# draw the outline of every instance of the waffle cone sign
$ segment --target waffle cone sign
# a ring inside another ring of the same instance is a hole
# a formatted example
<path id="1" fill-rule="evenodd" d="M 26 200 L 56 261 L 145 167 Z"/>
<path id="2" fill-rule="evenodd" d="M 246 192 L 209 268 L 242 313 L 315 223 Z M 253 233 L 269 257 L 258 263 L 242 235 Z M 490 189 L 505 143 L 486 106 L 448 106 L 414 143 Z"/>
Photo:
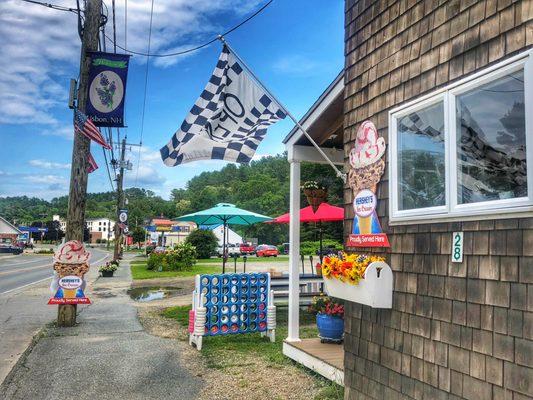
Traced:
<path id="1" fill-rule="evenodd" d="M 61 245 L 54 255 L 54 266 L 53 264 L 54 274 L 51 289 L 53 297 L 49 299 L 48 304 L 54 305 L 77 304 L 91 304 L 90 300 L 85 296 L 84 291 L 86 284 L 84 277 L 89 268 L 90 253 L 85 250 L 82 242 L 78 241 L 70 241 Z"/>
<path id="2" fill-rule="evenodd" d="M 377 213 L 378 200 L 377 195 L 377 188 L 385 169 L 385 163 L 383 159 L 386 147 L 384 139 L 378 136 L 377 129 L 371 121 L 366 121 L 361 124 L 357 132 L 355 147 L 351 151 L 349 156 L 351 168 L 349 172 L 348 181 L 354 196 L 353 207 L 355 215 L 353 222 L 352 232 L 349 236 L 346 245 L 350 247 L 390 247 L 387 236 L 382 230 Z"/>

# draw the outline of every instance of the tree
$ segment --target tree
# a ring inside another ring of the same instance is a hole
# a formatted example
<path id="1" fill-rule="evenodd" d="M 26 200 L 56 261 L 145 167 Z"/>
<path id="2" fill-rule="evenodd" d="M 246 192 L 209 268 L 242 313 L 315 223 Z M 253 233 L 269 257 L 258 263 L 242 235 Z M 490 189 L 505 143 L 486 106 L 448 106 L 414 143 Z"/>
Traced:
<path id="1" fill-rule="evenodd" d="M 132 234 L 133 242 L 138 244 L 138 248 L 141 248 L 140 243 L 145 241 L 145 232 L 142 228 L 138 227 L 136 227 L 132 232 Z"/>
<path id="2" fill-rule="evenodd" d="M 198 229 L 193 231 L 188 235 L 185 242 L 195 246 L 198 258 L 208 258 L 215 252 L 218 245 L 218 241 L 215 235 L 211 230 L 206 230 Z"/>

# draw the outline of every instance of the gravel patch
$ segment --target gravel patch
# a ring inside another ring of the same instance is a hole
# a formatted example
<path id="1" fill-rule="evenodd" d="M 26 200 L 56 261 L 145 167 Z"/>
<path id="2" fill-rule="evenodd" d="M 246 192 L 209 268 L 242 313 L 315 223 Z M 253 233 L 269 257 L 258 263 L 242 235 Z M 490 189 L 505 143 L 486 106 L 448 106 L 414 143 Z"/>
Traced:
<path id="1" fill-rule="evenodd" d="M 276 399 L 299 400 L 318 400 L 331 397 L 324 397 L 323 392 L 328 383 L 324 379 L 313 375 L 295 364 L 280 365 L 270 363 L 263 359 L 246 354 L 228 352 L 224 357 L 224 367 L 217 366 L 210 367 L 206 359 L 194 348 L 188 345 L 188 337 L 186 329 L 178 325 L 175 320 L 164 318 L 160 314 L 167 307 L 147 306 L 138 307 L 139 320 L 147 332 L 153 335 L 171 339 L 177 339 L 176 343 L 182 356 L 183 363 L 192 375 L 203 378 L 204 387 L 197 398 L 199 400 L 211 400 L 215 398 L 221 400 L 241 398 L 253 400 Z M 173 299 L 176 306 L 176 299 Z"/>

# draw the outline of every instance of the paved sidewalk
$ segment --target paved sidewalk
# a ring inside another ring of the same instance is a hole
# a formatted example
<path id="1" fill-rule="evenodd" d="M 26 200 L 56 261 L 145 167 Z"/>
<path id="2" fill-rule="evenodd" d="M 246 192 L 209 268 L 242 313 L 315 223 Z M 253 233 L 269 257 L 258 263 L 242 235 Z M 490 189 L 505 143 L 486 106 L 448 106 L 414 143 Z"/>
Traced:
<path id="1" fill-rule="evenodd" d="M 55 320 L 57 313 L 57 307 L 46 305 L 50 295 L 50 284 L 52 277 L 52 271 L 51 266 L 42 270 L 48 277 L 44 281 L 15 289 L 0 295 L 0 384 L 2 383 L 20 357 L 32 342 L 33 337 L 48 323 Z M 96 266 L 105 254 L 101 252 L 93 258 L 95 263 L 91 268 L 89 275 L 95 279 L 98 275 Z M 27 262 L 16 255 L 12 263 L 19 261 Z M 50 255 L 50 265 L 52 260 Z M 26 268 L 23 264 L 21 268 Z"/>
<path id="2" fill-rule="evenodd" d="M 77 326 L 71 328 L 51 329 L 45 337 L 39 340 L 33 349 L 0 389 L 0 398 L 53 400 L 86 399 L 194 399 L 202 386 L 202 381 L 185 370 L 180 363 L 179 350 L 176 341 L 154 337 L 146 333 L 138 321 L 135 306 L 126 293 L 131 281 L 129 268 L 124 261 L 114 278 L 97 278 L 89 276 L 89 281 L 95 280 L 87 292 L 93 303 L 80 309 Z"/>

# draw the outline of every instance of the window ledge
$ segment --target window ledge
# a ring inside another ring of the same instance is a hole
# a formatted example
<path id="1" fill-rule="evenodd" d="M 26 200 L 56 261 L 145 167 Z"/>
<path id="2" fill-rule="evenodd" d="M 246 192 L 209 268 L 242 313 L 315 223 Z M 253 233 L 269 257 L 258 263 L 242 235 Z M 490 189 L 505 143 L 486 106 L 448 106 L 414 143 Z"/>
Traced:
<path id="1" fill-rule="evenodd" d="M 445 214 L 421 215 L 417 216 L 391 217 L 389 221 L 389 226 L 395 226 L 419 224 L 424 224 L 450 222 L 476 221 L 505 219 L 516 218 L 528 218 L 533 217 L 533 206 L 528 206 L 524 207 L 508 209 L 503 208 L 489 211 L 485 210 L 476 212 L 470 212 L 467 214 Z"/>

